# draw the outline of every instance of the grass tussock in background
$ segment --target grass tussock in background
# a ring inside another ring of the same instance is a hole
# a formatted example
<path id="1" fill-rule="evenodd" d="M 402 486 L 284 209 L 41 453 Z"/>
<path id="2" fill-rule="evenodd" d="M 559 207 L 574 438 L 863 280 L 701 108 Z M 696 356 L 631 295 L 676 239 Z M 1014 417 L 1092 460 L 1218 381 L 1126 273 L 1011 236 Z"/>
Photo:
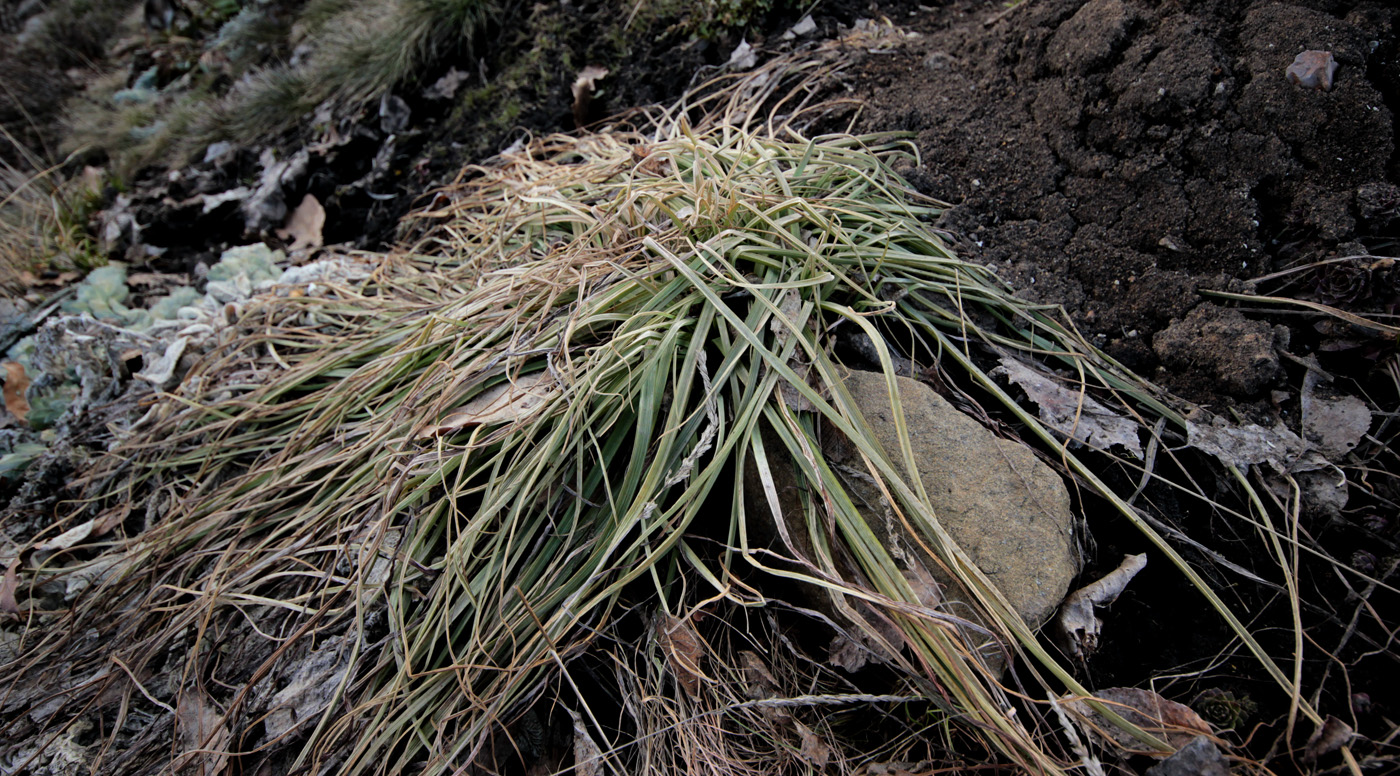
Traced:
<path id="1" fill-rule="evenodd" d="M 245 142 L 289 129 L 327 101 L 342 108 L 357 108 L 420 75 L 449 51 L 463 52 L 468 61 L 489 27 L 503 15 L 503 7 L 493 0 L 396 0 L 386 3 L 350 2 L 346 0 L 314 0 L 303 9 L 291 31 L 292 45 L 306 45 L 310 51 L 296 64 L 270 68 L 250 76 L 234 90 L 212 119 L 212 127 Z"/>
<path id="2" fill-rule="evenodd" d="M 22 169 L 0 159 L 0 289 L 15 295 L 23 288 L 22 273 L 36 273 L 47 268 L 88 270 L 105 262 L 89 231 L 88 219 L 101 197 L 92 180 L 68 179 L 56 168 Z M 42 162 L 31 155 L 30 162 L 37 166 Z"/>

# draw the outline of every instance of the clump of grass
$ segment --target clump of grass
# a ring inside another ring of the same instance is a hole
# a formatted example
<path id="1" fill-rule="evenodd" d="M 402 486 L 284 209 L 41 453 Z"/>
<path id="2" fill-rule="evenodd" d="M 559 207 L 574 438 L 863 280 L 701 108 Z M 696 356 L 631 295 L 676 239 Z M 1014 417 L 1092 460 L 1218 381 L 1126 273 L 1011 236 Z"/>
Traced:
<path id="1" fill-rule="evenodd" d="M 1041 714 L 1061 694 L 1087 695 L 942 528 L 915 478 L 908 445 L 887 456 L 843 386 L 829 336 L 837 326 L 862 330 L 879 350 L 892 395 L 898 394 L 886 335 L 980 388 L 1177 566 L 1305 716 L 1317 714 L 1218 594 L 1142 517 L 981 369 L 978 352 L 1051 358 L 1139 417 L 1184 425 L 1154 388 L 1094 350 L 1049 308 L 1025 303 L 986 269 L 955 258 L 927 223 L 942 210 L 892 171 L 914 148 L 896 137 L 804 136 L 779 121 L 762 133 L 742 117 L 778 87 L 756 75 L 715 98 L 691 100 L 655 118 L 646 132 L 545 138 L 466 175 L 417 217 L 418 239 L 384 261 L 372 280 L 331 297 L 265 298 L 246 314 L 238 336 L 205 357 L 120 445 L 74 483 L 89 495 L 51 534 L 91 520 L 113 532 L 93 587 L 48 623 L 33 619 L 51 581 L 77 574 L 89 561 L 57 552 L 22 570 L 18 605 L 32 617 L 24 657 L 4 666 L 0 682 L 21 689 L 63 654 L 66 677 L 48 680 L 67 700 L 43 725 L 22 712 L 4 732 L 12 741 L 56 734 L 88 713 L 114 714 L 108 749 L 130 714 L 149 714 L 170 729 L 115 757 L 118 765 L 201 751 L 342 773 L 455 772 L 512 756 L 511 732 L 542 702 L 565 708 L 611 768 L 745 773 L 807 768 L 826 755 L 846 771 L 865 754 L 811 708 L 921 702 L 920 722 L 978 749 L 979 759 L 1061 775 L 1072 766 Z M 821 590 L 878 644 L 893 626 L 904 646 L 887 650 L 895 693 L 839 692 L 841 677 L 818 669 L 806 684 L 771 661 L 801 662 L 795 650 L 746 671 L 747 640 L 781 631 L 764 625 L 707 640 L 698 622 L 711 605 L 756 612 L 771 606 L 763 589 L 778 576 Z M 976 639 L 920 600 L 820 452 L 819 427 L 848 438 L 897 517 L 958 578 L 993 637 L 1024 658 L 1030 687 L 1005 688 L 976 655 Z M 757 544 L 744 498 L 747 461 L 789 460 L 809 496 L 795 519 L 821 553 L 783 566 Z M 610 666 L 622 687 L 640 689 L 611 717 L 578 685 L 589 661 Z M 311 654 L 337 656 L 310 701 L 276 697 Z M 143 532 L 131 515 L 133 493 L 152 504 Z M 1105 717 L 1160 750 L 1164 745 L 1100 706 Z M 280 704 L 296 706 L 295 726 L 272 728 Z M 856 600 L 876 611 L 884 626 L 854 613 Z M 170 682 L 143 681 L 158 665 Z M 860 571 L 854 579 L 837 558 L 844 554 Z"/>
<path id="2" fill-rule="evenodd" d="M 24 287 L 20 277 L 24 272 L 35 273 L 48 268 L 87 270 L 105 263 L 105 258 L 89 233 L 88 220 L 100 203 L 101 193 L 85 180 L 65 178 L 58 167 L 21 169 L 0 158 L 0 287 L 10 293 L 17 293 Z M 42 162 L 31 153 L 29 162 L 37 166 Z"/>
<path id="3" fill-rule="evenodd" d="M 106 59 L 108 44 L 115 31 L 122 29 L 123 23 L 137 5 L 136 0 L 59 0 L 48 5 L 49 9 L 38 35 L 25 47 L 28 55 L 52 58 L 60 68 L 89 67 Z"/>
<path id="4" fill-rule="evenodd" d="M 500 17 L 504 9 L 493 0 L 397 0 L 389 3 L 330 1 L 308 3 L 294 28 L 300 38 L 311 46 L 311 52 L 303 63 L 273 68 L 249 79 L 233 92 L 221 110 L 220 124 L 244 142 L 287 130 L 318 105 L 328 101 L 342 107 L 356 108 L 417 77 L 449 50 L 472 50 L 490 24 Z"/>

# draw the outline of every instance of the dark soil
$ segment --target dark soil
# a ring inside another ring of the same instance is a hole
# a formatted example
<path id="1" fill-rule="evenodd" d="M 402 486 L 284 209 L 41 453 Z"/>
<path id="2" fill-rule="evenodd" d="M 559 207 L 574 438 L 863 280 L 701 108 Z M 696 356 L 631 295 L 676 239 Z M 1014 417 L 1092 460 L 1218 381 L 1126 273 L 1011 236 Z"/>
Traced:
<path id="1" fill-rule="evenodd" d="M 857 90 L 868 103 L 864 128 L 915 132 L 924 163 L 912 176 L 923 191 L 956 204 L 941 224 L 961 238 L 961 255 L 992 265 L 1030 299 L 1060 304 L 1111 354 L 1148 376 L 1158 367 L 1165 386 L 1205 403 L 1261 396 L 1273 383 L 1272 336 L 1196 296 L 1197 288 L 1219 288 L 1313 260 L 1391 247 L 1399 233 L 1395 112 L 1400 106 L 1400 65 L 1394 33 L 1397 10 L 1383 2 L 1133 2 L 1129 0 L 1031 0 L 1008 12 L 990 3 L 970 2 L 892 16 L 924 36 L 898 52 L 866 61 Z M 1302 88 L 1284 79 L 1295 54 L 1308 49 L 1332 51 L 1339 68 L 1331 91 Z M 1157 335 L 1191 314 L 1193 335 L 1208 325 L 1214 332 L 1210 349 L 1193 336 Z"/>
<path id="2" fill-rule="evenodd" d="M 889 7 L 890 18 L 923 35 L 897 52 L 864 60 L 854 88 L 866 104 L 860 128 L 914 132 L 923 163 L 908 175 L 924 192 L 955 204 L 939 224 L 957 237 L 961 256 L 992 265 L 1027 298 L 1061 306 L 1105 351 L 1171 390 L 1216 411 L 1235 411 L 1269 425 L 1298 422 L 1299 359 L 1312 358 L 1348 378 L 1347 390 L 1395 407 L 1395 383 L 1377 372 L 1394 347 L 1334 322 L 1204 298 L 1203 289 L 1278 293 L 1384 317 L 1400 304 L 1390 270 L 1376 270 L 1370 254 L 1393 253 L 1400 233 L 1400 164 L 1394 118 L 1400 107 L 1400 55 L 1394 34 L 1400 11 L 1382 2 L 1030 0 L 1009 11 L 992 3 L 960 2 L 936 9 Z M 1171 695 L 1270 739 L 1280 735 L 1287 708 L 1246 660 L 1222 660 L 1231 637 L 1197 595 L 1129 525 L 1095 520 L 1096 506 L 1085 504 L 1095 548 L 1086 579 L 1110 572 L 1125 553 L 1149 551 L 1154 559 L 1112 611 L 1115 621 L 1099 655 L 1080 669 L 1091 688 L 1152 681 L 1169 664 L 1191 678 L 1167 681 Z M 1310 650 L 1343 649 L 1305 659 L 1304 686 L 1344 673 L 1351 689 L 1321 694 L 1322 708 L 1379 732 L 1378 702 L 1394 707 L 1400 674 L 1385 629 L 1349 629 L 1357 595 L 1323 560 L 1304 559 L 1298 575 L 1322 604 L 1303 607 Z M 1312 547 L 1352 568 L 1385 568 L 1398 549 L 1386 489 L 1355 484 L 1343 509 L 1312 504 L 1300 520 Z M 1254 531 L 1155 486 L 1144 493 L 1147 510 L 1194 537 L 1212 537 L 1226 556 L 1276 583 L 1278 568 L 1229 550 Z M 1292 653 L 1282 588 L 1244 584 L 1225 568 L 1184 547 L 1242 611 L 1273 624 L 1264 640 L 1273 655 Z M 1339 65 L 1331 91 L 1303 88 L 1285 79 L 1286 67 L 1301 50 L 1330 50 Z M 1187 461 L 1180 480 L 1211 483 L 1214 478 Z M 1239 495 L 1222 481 L 1215 495 L 1225 502 Z M 1380 617 L 1393 623 L 1394 599 L 1385 599 Z M 1350 256 L 1361 257 L 1306 270 L 1314 262 Z"/>

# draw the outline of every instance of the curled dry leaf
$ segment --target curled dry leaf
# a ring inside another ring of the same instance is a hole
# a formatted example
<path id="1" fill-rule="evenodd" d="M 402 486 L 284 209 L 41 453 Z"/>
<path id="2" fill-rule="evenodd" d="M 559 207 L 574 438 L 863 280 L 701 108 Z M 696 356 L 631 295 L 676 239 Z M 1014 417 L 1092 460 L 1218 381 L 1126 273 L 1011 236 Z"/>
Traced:
<path id="1" fill-rule="evenodd" d="M 1067 388 L 1051 377 L 1010 356 L 1000 358 L 1000 366 L 993 370 L 992 375 L 1002 374 L 1020 387 L 1039 408 L 1039 418 L 1050 428 L 1093 449 L 1106 451 L 1113 446 L 1118 446 L 1136 458 L 1142 459 L 1144 454 L 1138 434 L 1139 426 L 1135 420 L 1116 414 L 1080 390 Z"/>
<path id="2" fill-rule="evenodd" d="M 4 365 L 6 373 L 3 391 L 3 397 L 6 410 L 22 422 L 26 422 L 30 407 L 25 395 L 30 382 L 22 364 L 8 360 Z"/>
<path id="3" fill-rule="evenodd" d="M 294 251 L 306 248 L 317 248 L 323 246 L 323 230 L 326 218 L 326 213 L 323 207 L 315 197 L 307 193 L 296 209 L 292 212 L 283 228 L 276 229 L 276 234 L 280 239 L 292 241 L 286 250 Z"/>
<path id="4" fill-rule="evenodd" d="M 1355 733 L 1350 726 L 1334 716 L 1329 715 L 1325 721 L 1311 736 L 1306 746 L 1303 756 L 1305 762 L 1314 762 L 1317 758 L 1330 753 L 1349 743 Z"/>
<path id="5" fill-rule="evenodd" d="M 452 433 L 468 427 L 499 424 L 515 421 L 528 416 L 540 408 L 557 389 L 550 375 L 546 372 L 539 372 L 501 383 L 482 392 L 457 410 L 450 413 L 440 423 L 425 428 L 418 433 L 419 439 Z"/>
<path id="6" fill-rule="evenodd" d="M 1101 579 L 1070 594 L 1063 603 L 1053 622 L 1054 633 L 1062 648 L 1076 659 L 1082 659 L 1096 650 L 1102 625 L 1094 610 L 1096 606 L 1105 606 L 1112 603 L 1122 592 L 1130 580 L 1147 564 L 1146 554 L 1127 555 L 1118 568 Z"/>
<path id="7" fill-rule="evenodd" d="M 587 122 L 588 114 L 596 88 L 597 82 L 609 75 L 609 69 L 591 65 L 586 67 L 579 73 L 571 87 L 573 98 L 572 110 L 576 126 L 584 126 Z"/>
<path id="8" fill-rule="evenodd" d="M 689 697 L 695 697 L 698 692 L 701 680 L 706 678 L 700 668 L 700 662 L 703 655 L 702 641 L 688 620 L 667 616 L 658 622 L 657 626 L 659 639 L 666 653 L 671 670 L 677 681 Z"/>
<path id="9" fill-rule="evenodd" d="M 1187 746 L 1198 736 L 1212 736 L 1212 730 L 1208 723 L 1187 706 L 1167 699 L 1150 690 L 1123 687 L 1106 689 L 1094 693 L 1094 697 L 1102 701 L 1114 712 L 1146 733 L 1164 742 L 1175 751 Z M 1164 757 L 1171 753 L 1149 749 L 1148 745 L 1112 723 L 1083 700 L 1073 700 L 1065 704 L 1066 708 L 1074 713 L 1075 722 L 1087 736 L 1103 745 L 1110 745 L 1129 752 Z"/>

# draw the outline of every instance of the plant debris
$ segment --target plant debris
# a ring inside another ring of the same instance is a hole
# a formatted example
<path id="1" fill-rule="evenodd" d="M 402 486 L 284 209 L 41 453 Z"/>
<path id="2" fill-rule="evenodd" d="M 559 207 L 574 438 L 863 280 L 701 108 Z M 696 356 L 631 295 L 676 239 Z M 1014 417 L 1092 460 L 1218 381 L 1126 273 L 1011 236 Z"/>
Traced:
<path id="1" fill-rule="evenodd" d="M 1075 659 L 1084 660 L 1098 649 L 1099 637 L 1103 624 L 1095 612 L 1096 607 L 1107 606 L 1114 602 L 1134 576 L 1146 566 L 1147 558 L 1145 554 L 1127 555 L 1118 568 L 1096 581 L 1070 594 L 1065 600 L 1052 622 L 1053 631 L 1060 646 Z"/>
<path id="2" fill-rule="evenodd" d="M 1189 745 L 1199 736 L 1212 736 L 1213 732 L 1209 724 L 1187 706 L 1167 699 L 1149 689 L 1117 687 L 1094 692 L 1093 696 L 1111 711 L 1135 725 L 1144 733 L 1165 743 L 1169 752 L 1148 746 L 1136 736 L 1112 723 L 1084 700 L 1072 700 L 1064 705 L 1073 712 L 1081 731 L 1091 739 L 1107 745 L 1110 740 L 1115 748 L 1158 757 L 1164 757 Z"/>
<path id="3" fill-rule="evenodd" d="M 1049 427 L 1076 441 L 1098 450 L 1106 451 L 1116 445 L 1140 460 L 1144 455 L 1139 436 L 1140 426 L 1137 421 L 1114 413 L 1081 390 L 1072 390 L 1062 385 L 1054 378 L 1017 359 L 1005 356 L 1000 359 L 1000 365 L 992 374 L 1000 374 L 1023 389 L 1032 402 L 1038 406 L 1040 419 Z"/>

